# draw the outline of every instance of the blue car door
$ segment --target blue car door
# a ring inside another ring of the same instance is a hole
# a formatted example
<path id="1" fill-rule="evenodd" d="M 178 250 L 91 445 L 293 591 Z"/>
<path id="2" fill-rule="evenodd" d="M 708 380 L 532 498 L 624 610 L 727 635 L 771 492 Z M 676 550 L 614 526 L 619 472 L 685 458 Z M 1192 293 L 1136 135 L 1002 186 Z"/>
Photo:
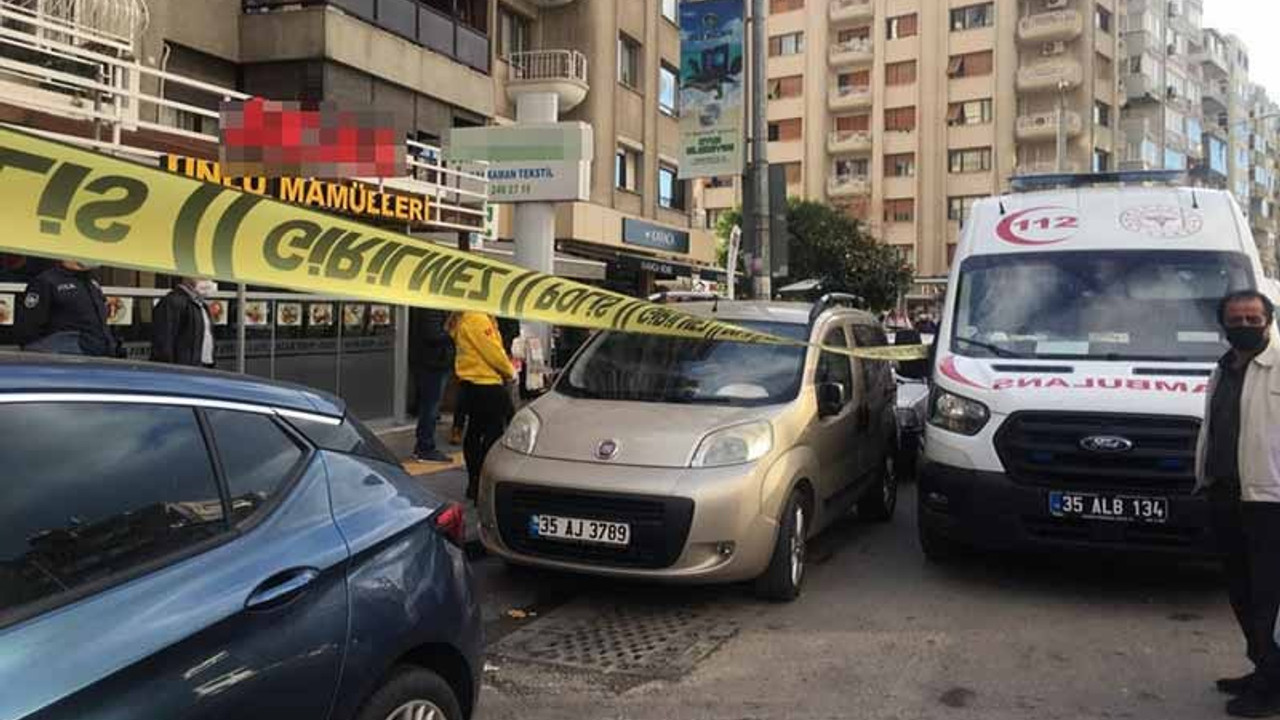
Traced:
<path id="1" fill-rule="evenodd" d="M 345 579 L 348 550 L 332 519 L 323 463 L 271 414 L 193 406 L 123 402 L 8 402 L 0 395 L 0 467 L 7 468 L 0 484 L 0 637 L 0 720 L 23 718 L 95 720 L 134 718 L 326 718 L 340 677 L 348 617 Z"/>

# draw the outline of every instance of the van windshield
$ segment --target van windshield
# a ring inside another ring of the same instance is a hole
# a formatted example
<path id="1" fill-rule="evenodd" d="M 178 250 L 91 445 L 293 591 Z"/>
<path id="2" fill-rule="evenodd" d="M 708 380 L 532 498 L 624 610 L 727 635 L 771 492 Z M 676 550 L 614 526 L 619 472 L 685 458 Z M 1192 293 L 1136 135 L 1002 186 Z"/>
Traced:
<path id="1" fill-rule="evenodd" d="M 1176 361 L 1215 361 L 1226 349 L 1215 314 L 1219 299 L 1233 290 L 1253 288 L 1249 260 L 1240 253 L 1188 251 L 1108 251 L 1104 252 L 1064 252 L 972 257 L 961 265 L 951 348 L 956 354 L 979 357 Z"/>
<path id="2" fill-rule="evenodd" d="M 570 396 L 599 399 L 647 402 L 755 406 L 787 402 L 798 396 L 806 350 L 804 346 L 780 346 L 719 341 L 710 341 L 625 333 L 604 332 L 597 335 L 575 360 L 556 390 Z M 808 326 L 804 324 L 730 321 L 734 324 L 757 331 L 804 341 L 808 340 Z"/>

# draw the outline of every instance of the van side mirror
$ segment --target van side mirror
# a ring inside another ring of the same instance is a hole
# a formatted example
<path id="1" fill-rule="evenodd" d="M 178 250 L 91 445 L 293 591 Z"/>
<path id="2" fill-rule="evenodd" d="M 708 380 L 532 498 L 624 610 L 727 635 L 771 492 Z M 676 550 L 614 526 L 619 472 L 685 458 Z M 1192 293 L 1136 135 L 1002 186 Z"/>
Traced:
<path id="1" fill-rule="evenodd" d="M 845 387 L 841 383 L 825 382 L 817 384 L 818 414 L 820 418 L 830 417 L 839 413 L 846 403 Z"/>

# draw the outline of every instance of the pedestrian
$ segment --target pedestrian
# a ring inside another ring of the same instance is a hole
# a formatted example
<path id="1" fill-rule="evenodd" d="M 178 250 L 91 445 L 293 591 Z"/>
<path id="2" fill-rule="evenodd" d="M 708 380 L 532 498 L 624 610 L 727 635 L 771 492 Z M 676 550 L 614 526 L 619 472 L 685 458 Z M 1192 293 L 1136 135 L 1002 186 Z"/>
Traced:
<path id="1" fill-rule="evenodd" d="M 484 313 L 468 311 L 460 314 L 454 327 L 456 350 L 455 371 L 461 383 L 461 392 L 468 422 L 464 444 L 464 455 L 468 476 L 467 499 L 476 499 L 483 462 L 490 448 L 501 436 L 514 411 L 510 394 L 504 385 L 515 379 L 516 371 L 507 354 L 501 333 L 493 316 Z"/>
<path id="2" fill-rule="evenodd" d="M 213 368 L 215 361 L 215 345 L 213 333 L 213 321 L 208 304 L 208 298 L 217 291 L 217 283 L 211 280 L 192 277 L 185 277 L 155 306 L 152 322 L 152 343 L 150 360 L 156 362 L 198 367 Z"/>
<path id="3" fill-rule="evenodd" d="M 63 260 L 36 276 L 26 287 L 22 301 L 16 309 L 14 325 L 16 342 L 26 351 L 105 357 L 125 357 L 124 347 L 109 328 L 106 299 L 100 285 L 90 272 L 98 266 L 71 260 Z"/>
<path id="4" fill-rule="evenodd" d="M 436 432 L 439 416 L 439 408 L 445 385 L 453 371 L 454 359 L 453 341 L 447 328 L 449 312 L 430 309 L 413 309 L 411 316 L 409 363 L 414 372 L 418 393 L 418 418 L 413 458 L 425 462 L 451 462 L 452 458 L 439 450 L 436 443 Z"/>
<path id="5" fill-rule="evenodd" d="M 1217 680 L 1217 689 L 1235 697 L 1225 706 L 1228 714 L 1240 717 L 1268 717 L 1280 715 L 1280 650 L 1274 637 L 1280 602 L 1280 394 L 1272 390 L 1280 385 L 1280 344 L 1272 340 L 1270 329 L 1274 319 L 1274 304 L 1260 292 L 1249 290 L 1228 294 L 1218 306 L 1218 319 L 1232 348 L 1221 358 L 1210 381 L 1196 453 L 1196 492 L 1207 492 L 1210 501 L 1212 525 L 1224 563 L 1231 606 L 1245 638 L 1247 654 L 1255 669 L 1246 676 Z"/>

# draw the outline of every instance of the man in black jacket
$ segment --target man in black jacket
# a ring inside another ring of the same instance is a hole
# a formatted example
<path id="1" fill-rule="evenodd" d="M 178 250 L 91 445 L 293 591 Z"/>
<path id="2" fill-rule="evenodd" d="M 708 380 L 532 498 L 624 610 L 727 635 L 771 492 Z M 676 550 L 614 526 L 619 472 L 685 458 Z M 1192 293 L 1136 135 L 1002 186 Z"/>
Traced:
<path id="1" fill-rule="evenodd" d="M 216 284 L 211 281 L 194 278 L 183 278 L 178 285 L 156 305 L 153 315 L 151 361 L 198 367 L 214 367 L 214 352 L 213 321 L 209 310 L 207 296 L 216 291 Z"/>
<path id="2" fill-rule="evenodd" d="M 451 458 L 436 448 L 436 426 L 438 421 L 439 407 L 446 383 L 451 374 L 453 366 L 454 346 L 447 330 L 448 313 L 444 311 L 416 308 L 411 311 L 410 330 L 410 365 L 413 369 L 418 390 L 418 420 L 414 456 L 415 460 L 431 462 L 451 462 Z"/>
<path id="3" fill-rule="evenodd" d="M 124 348 L 108 327 L 106 299 L 97 280 L 92 277 L 90 266 L 76 261 L 64 260 L 36 276 L 27 286 L 15 314 L 15 336 L 19 345 L 30 351 L 105 357 L 125 357 Z"/>

